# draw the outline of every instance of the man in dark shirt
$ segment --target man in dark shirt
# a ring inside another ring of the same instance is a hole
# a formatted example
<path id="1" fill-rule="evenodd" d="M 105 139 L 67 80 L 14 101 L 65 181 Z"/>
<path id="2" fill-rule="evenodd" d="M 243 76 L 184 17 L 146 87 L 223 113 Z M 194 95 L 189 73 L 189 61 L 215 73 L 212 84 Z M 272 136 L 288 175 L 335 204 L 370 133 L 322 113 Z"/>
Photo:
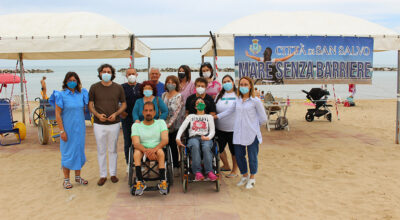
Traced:
<path id="1" fill-rule="evenodd" d="M 137 79 L 138 75 L 136 69 L 132 68 L 128 68 L 126 71 L 126 75 L 128 82 L 123 84 L 122 84 L 125 94 L 127 106 L 126 110 L 121 114 L 121 119 L 124 138 L 124 147 L 126 163 L 128 164 L 129 154 L 129 149 L 132 144 L 131 133 L 131 128 L 133 124 L 133 120 L 132 113 L 135 103 L 137 99 L 141 98 L 140 88 L 141 84 L 137 82 L 139 80 Z"/>
<path id="2" fill-rule="evenodd" d="M 117 143 L 120 130 L 120 120 L 119 115 L 126 110 L 125 94 L 122 86 L 112 81 L 115 77 L 115 70 L 110 64 L 103 64 L 98 69 L 98 76 L 101 80 L 101 81 L 92 85 L 89 91 L 89 110 L 94 114 L 94 134 L 96 139 L 98 154 L 98 158 L 100 174 L 100 178 L 97 184 L 100 186 L 104 185 L 107 179 L 107 148 L 109 153 L 109 170 L 111 177 L 111 181 L 114 183 L 118 182 L 118 178 L 116 177 L 117 167 Z"/>
<path id="3" fill-rule="evenodd" d="M 197 98 L 197 97 L 201 97 L 204 101 L 206 105 L 205 113 L 208 114 L 215 115 L 216 111 L 216 106 L 212 97 L 205 93 L 207 87 L 208 81 L 204 78 L 200 77 L 195 80 L 196 93 L 192 95 L 190 95 L 187 99 L 185 109 L 186 107 L 186 115 L 191 114 L 196 114 L 195 102 Z"/>

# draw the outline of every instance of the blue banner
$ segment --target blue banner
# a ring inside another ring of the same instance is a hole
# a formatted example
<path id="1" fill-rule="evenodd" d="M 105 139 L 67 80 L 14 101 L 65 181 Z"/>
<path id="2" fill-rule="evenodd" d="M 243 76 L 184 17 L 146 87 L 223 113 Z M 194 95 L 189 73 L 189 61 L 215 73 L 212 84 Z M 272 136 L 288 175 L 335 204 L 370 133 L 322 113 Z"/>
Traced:
<path id="1" fill-rule="evenodd" d="M 310 84 L 314 83 L 321 84 L 346 84 L 350 83 L 367 84 L 371 84 L 372 80 L 373 38 L 361 37 L 346 37 L 312 36 L 307 37 L 299 36 L 237 36 L 234 41 L 235 59 L 235 74 L 237 78 L 244 76 L 248 76 L 254 79 L 257 84 Z"/>

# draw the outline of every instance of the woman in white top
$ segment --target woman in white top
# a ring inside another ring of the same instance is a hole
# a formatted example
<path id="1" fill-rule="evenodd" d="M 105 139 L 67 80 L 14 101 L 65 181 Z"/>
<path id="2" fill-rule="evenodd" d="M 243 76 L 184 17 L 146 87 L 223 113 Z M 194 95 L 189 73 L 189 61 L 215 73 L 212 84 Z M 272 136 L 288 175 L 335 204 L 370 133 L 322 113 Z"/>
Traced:
<path id="1" fill-rule="evenodd" d="M 167 105 L 168 109 L 168 115 L 166 121 L 167 126 L 169 131 L 169 146 L 170 146 L 173 159 L 173 167 L 178 169 L 179 165 L 179 161 L 178 152 L 177 146 L 175 141 L 178 130 L 182 123 L 184 119 L 184 102 L 181 93 L 179 93 L 180 83 L 178 77 L 174 76 L 175 75 L 171 75 L 166 78 L 165 85 L 165 89 L 167 92 L 162 93 L 162 98 L 163 102 Z M 175 174 L 180 174 L 177 170 Z"/>
<path id="2" fill-rule="evenodd" d="M 221 159 L 224 165 L 221 169 L 225 166 L 229 170 L 229 163 L 227 159 L 225 148 L 228 143 L 229 148 L 232 158 L 232 163 L 233 165 L 231 173 L 226 176 L 228 178 L 236 177 L 238 174 L 238 168 L 237 163 L 235 157 L 235 153 L 233 143 L 233 132 L 235 117 L 235 113 L 234 113 L 222 119 L 216 121 L 216 136 L 218 137 L 218 141 L 220 154 Z M 237 90 L 233 78 L 229 75 L 225 75 L 222 79 L 222 89 L 215 100 L 217 113 L 220 113 L 225 111 L 235 104 L 237 98 L 236 94 Z"/>
<path id="3" fill-rule="evenodd" d="M 253 188 L 255 184 L 255 174 L 257 173 L 258 165 L 258 156 L 259 144 L 262 143 L 262 137 L 260 129 L 260 125 L 265 123 L 267 120 L 267 116 L 263 105 L 260 99 L 256 98 L 254 92 L 254 84 L 251 78 L 247 77 L 242 77 L 239 81 L 239 85 L 238 98 L 234 105 L 224 112 L 217 114 L 214 118 L 223 119 L 234 112 L 236 114 L 234 126 L 233 142 L 235 150 L 235 154 L 239 169 L 243 176 L 237 185 L 241 186 L 246 184 L 246 188 L 249 189 Z M 248 154 L 250 171 L 250 176 L 248 173 L 248 169 L 246 157 L 246 149 Z"/>

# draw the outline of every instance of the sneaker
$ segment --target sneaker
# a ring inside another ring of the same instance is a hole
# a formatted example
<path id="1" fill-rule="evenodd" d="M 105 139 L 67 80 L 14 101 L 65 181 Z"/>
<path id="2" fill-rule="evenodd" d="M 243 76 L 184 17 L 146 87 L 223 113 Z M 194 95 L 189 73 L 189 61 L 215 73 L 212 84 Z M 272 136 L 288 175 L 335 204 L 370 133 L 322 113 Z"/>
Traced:
<path id="1" fill-rule="evenodd" d="M 246 185 L 246 189 L 252 189 L 255 185 L 255 181 L 256 183 L 255 179 L 249 179 Z"/>
<path id="2" fill-rule="evenodd" d="M 134 185 L 135 189 L 135 196 L 140 196 L 144 193 L 144 189 L 145 190 L 147 186 L 143 183 L 141 181 L 137 181 L 135 187 Z"/>
<path id="3" fill-rule="evenodd" d="M 212 181 L 216 181 L 218 178 L 213 172 L 209 172 L 208 174 L 208 178 Z"/>
<path id="4" fill-rule="evenodd" d="M 245 185 L 248 181 L 249 180 L 249 176 L 245 177 L 242 177 L 238 183 L 237 182 L 237 186 L 241 186 Z"/>
<path id="5" fill-rule="evenodd" d="M 204 180 L 204 177 L 202 173 L 201 172 L 197 172 L 195 176 L 195 180 L 197 181 L 201 181 Z"/>
<path id="6" fill-rule="evenodd" d="M 169 194 L 168 193 L 168 185 L 166 181 L 167 180 L 163 180 L 162 182 L 158 184 L 158 187 L 160 194 L 165 195 Z"/>

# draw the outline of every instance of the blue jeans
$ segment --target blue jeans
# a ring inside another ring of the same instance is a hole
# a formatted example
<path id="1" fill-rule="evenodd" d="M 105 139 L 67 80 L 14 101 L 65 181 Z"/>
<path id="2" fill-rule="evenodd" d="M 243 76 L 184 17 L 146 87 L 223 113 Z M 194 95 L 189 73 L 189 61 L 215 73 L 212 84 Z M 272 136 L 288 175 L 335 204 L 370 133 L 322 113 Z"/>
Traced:
<path id="1" fill-rule="evenodd" d="M 126 162 L 128 165 L 129 155 L 129 149 L 132 144 L 131 133 L 131 128 L 133 124 L 133 118 L 128 116 L 125 119 L 121 119 L 122 126 L 124 139 L 124 150 Z"/>
<path id="2" fill-rule="evenodd" d="M 203 154 L 203 162 L 206 174 L 213 171 L 212 162 L 213 157 L 212 148 L 213 143 L 212 140 L 205 141 L 201 140 L 201 137 L 195 136 L 197 137 L 193 137 L 189 138 L 187 146 L 189 147 L 191 151 L 192 165 L 192 172 L 194 173 L 201 172 L 201 150 Z"/>
<path id="3" fill-rule="evenodd" d="M 245 155 L 246 157 L 246 149 L 247 147 L 248 159 L 249 157 L 250 174 L 254 175 L 255 174 L 257 173 L 258 165 L 258 158 L 259 144 L 257 136 L 256 137 L 254 141 L 251 145 L 246 146 L 240 145 L 234 145 L 235 151 L 236 160 L 239 168 L 242 175 L 248 173 L 247 162 Z"/>

